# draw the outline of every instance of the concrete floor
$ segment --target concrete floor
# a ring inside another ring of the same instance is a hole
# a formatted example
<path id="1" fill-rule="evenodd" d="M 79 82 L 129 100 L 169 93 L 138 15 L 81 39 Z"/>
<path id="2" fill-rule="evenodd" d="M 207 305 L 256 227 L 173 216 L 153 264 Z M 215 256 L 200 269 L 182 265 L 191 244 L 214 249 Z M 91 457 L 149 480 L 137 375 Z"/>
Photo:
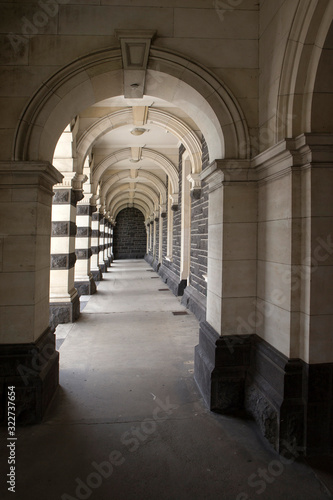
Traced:
<path id="1" fill-rule="evenodd" d="M 320 500 L 332 498 L 332 461 L 326 459 L 317 461 L 315 470 L 298 460 L 287 463 L 272 450 L 258 433 L 255 425 L 250 421 L 213 414 L 206 409 L 193 380 L 193 352 L 198 339 L 198 324 L 193 314 L 175 315 L 171 312 L 187 312 L 182 305 L 144 261 L 115 261 L 94 295 L 81 300 L 82 315 L 75 324 L 61 325 L 56 330 L 61 361 L 60 388 L 42 425 L 18 428 L 16 494 L 6 491 L 5 477 L 8 472 L 5 435 L 2 437 L 0 499 L 15 498 L 19 500 L 71 500 L 75 499 L 110 500 L 235 500 L 257 499 Z"/>

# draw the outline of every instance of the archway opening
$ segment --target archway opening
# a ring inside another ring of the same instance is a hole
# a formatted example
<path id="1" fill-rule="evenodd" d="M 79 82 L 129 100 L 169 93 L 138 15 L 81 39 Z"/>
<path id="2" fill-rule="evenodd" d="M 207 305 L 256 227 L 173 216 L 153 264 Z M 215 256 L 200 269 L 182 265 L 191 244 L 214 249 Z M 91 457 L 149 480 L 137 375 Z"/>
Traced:
<path id="1" fill-rule="evenodd" d="M 114 253 L 114 257 L 116 260 L 125 259 L 143 259 L 146 252 L 146 232 L 145 228 L 144 217 L 141 211 L 134 207 L 129 207 L 120 211 L 117 216 L 115 221 L 113 249 Z"/>

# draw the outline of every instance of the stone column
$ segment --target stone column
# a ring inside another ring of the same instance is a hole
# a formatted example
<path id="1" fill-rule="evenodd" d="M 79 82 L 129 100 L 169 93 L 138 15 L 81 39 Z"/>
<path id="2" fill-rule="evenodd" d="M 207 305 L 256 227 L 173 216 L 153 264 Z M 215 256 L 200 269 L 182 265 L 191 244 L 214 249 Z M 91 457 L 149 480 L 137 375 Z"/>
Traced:
<path id="1" fill-rule="evenodd" d="M 157 231 L 158 215 L 158 211 L 156 212 L 154 212 L 153 229 L 153 249 L 152 247 L 153 254 L 153 258 L 155 261 L 156 257 L 156 251 L 157 235 Z"/>
<path id="2" fill-rule="evenodd" d="M 103 259 L 106 270 L 107 272 L 107 268 L 109 267 L 108 248 L 109 236 L 108 230 L 108 226 L 109 222 L 107 216 L 105 216 L 104 219 L 104 244 Z"/>
<path id="3" fill-rule="evenodd" d="M 77 232 L 75 244 L 76 246 L 75 252 L 76 256 L 75 275 L 75 286 L 78 291 L 79 295 L 93 295 L 96 291 L 96 285 L 90 269 L 90 259 L 92 254 L 91 245 L 91 236 L 92 232 L 91 227 L 91 220 L 94 207 L 90 204 L 92 194 L 83 196 L 85 197 L 78 203 L 77 208 L 76 222 L 77 226 Z"/>
<path id="4" fill-rule="evenodd" d="M 108 268 L 110 266 L 112 261 L 111 244 L 111 224 L 110 220 L 107 220 L 106 226 L 107 232 L 107 242 L 106 255 L 108 264 Z"/>
<path id="5" fill-rule="evenodd" d="M 101 208 L 100 211 L 100 229 L 99 250 L 99 266 L 101 270 L 102 274 L 107 272 L 107 266 L 104 261 L 104 255 L 105 235 L 105 217 L 103 216 L 103 212 Z"/>
<path id="6" fill-rule="evenodd" d="M 55 337 L 49 327 L 49 299 L 50 253 L 52 185 L 61 182 L 62 176 L 49 162 L 0 162 L 0 246 L 1 250 L 0 267 L 0 317 L 1 411 L 1 420 L 6 418 L 7 390 L 9 384 L 15 386 L 16 402 L 16 422 L 31 423 L 41 421 L 58 385 L 59 363 L 58 354 L 55 349 Z"/>
<path id="7" fill-rule="evenodd" d="M 92 223 L 91 246 L 91 250 L 92 254 L 91 259 L 91 272 L 95 282 L 102 280 L 102 272 L 99 265 L 99 255 L 100 249 L 99 245 L 100 239 L 100 220 L 102 216 L 98 210 L 92 214 Z"/>
<path id="8" fill-rule="evenodd" d="M 221 412 L 227 413 L 242 408 L 244 404 L 245 367 L 249 360 L 250 346 L 239 327 L 240 318 L 252 318 L 253 326 L 249 333 L 255 333 L 256 279 L 257 198 L 257 189 L 254 175 L 251 170 L 249 162 L 245 160 L 216 160 L 202 172 L 201 179 L 207 182 L 209 186 L 208 241 L 207 306 L 206 320 L 200 324 L 200 335 L 195 357 L 195 379 L 209 408 Z"/>
<path id="9" fill-rule="evenodd" d="M 166 230 L 163 222 L 164 218 L 165 220 L 166 214 L 164 211 L 163 214 L 160 210 L 159 227 L 159 244 L 158 261 L 160 266 L 162 264 L 163 256 L 163 231 Z"/>
<path id="10" fill-rule="evenodd" d="M 74 285 L 75 246 L 76 224 L 76 203 L 83 197 L 82 190 L 82 183 L 75 172 L 69 172 L 64 174 L 63 182 L 54 187 L 54 195 L 52 205 L 51 253 L 50 288 L 50 326 L 55 327 L 61 323 L 66 323 L 75 321 L 80 316 L 80 307 L 79 296 Z"/>
<path id="11" fill-rule="evenodd" d="M 149 251 L 152 256 L 153 254 L 153 235 L 154 229 L 153 231 L 154 223 L 154 219 L 152 215 L 150 219 L 149 237 Z"/>
<path id="12" fill-rule="evenodd" d="M 333 318 L 333 211 L 331 202 L 333 189 L 333 134 L 306 134 L 293 139 L 286 139 L 253 159 L 251 170 L 240 162 L 219 161 L 209 166 L 201 175 L 209 184 L 209 221 L 207 321 L 200 324 L 200 338 L 195 357 L 195 378 L 208 406 L 213 410 L 224 413 L 231 413 L 243 409 L 253 416 L 265 437 L 277 451 L 308 455 L 332 453 L 333 433 L 333 351 L 331 327 Z"/>
<path id="13" fill-rule="evenodd" d="M 110 222 L 110 246 L 111 262 L 113 262 L 114 258 L 114 251 L 113 246 L 114 240 L 113 242 L 114 234 L 114 227 L 115 225 L 113 219 Z"/>
<path id="14" fill-rule="evenodd" d="M 159 251 L 159 229 L 160 231 L 159 222 L 160 219 L 159 214 L 159 209 L 155 211 L 154 212 L 153 233 L 153 260 L 152 265 L 153 269 L 157 272 L 160 266 L 159 265 L 158 255 Z"/>
<path id="15" fill-rule="evenodd" d="M 149 253 L 149 246 L 150 230 L 149 219 L 145 221 L 146 233 L 146 254 L 148 257 Z"/>

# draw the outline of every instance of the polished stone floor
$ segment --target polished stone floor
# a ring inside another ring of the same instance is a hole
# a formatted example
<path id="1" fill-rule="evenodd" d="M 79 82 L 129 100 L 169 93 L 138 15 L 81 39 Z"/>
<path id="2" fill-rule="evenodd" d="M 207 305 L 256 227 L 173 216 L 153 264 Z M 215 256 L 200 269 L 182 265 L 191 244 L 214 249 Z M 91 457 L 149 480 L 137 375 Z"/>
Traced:
<path id="1" fill-rule="evenodd" d="M 268 446 L 251 421 L 217 415 L 207 410 L 193 380 L 193 356 L 198 337 L 198 324 L 194 316 L 183 307 L 157 275 L 143 260 L 114 261 L 93 296 L 81 298 L 81 317 L 75 324 L 61 325 L 56 330 L 61 365 L 59 390 L 42 424 L 18 429 L 16 453 L 16 493 L 7 492 L 6 478 L 8 472 L 6 442 L 4 432 L 1 442 L 1 472 L 0 499 L 14 498 L 18 500 L 181 500 L 276 500 L 325 500 L 332 497 L 332 460 L 318 459 L 313 468 L 299 460 L 283 460 Z"/>

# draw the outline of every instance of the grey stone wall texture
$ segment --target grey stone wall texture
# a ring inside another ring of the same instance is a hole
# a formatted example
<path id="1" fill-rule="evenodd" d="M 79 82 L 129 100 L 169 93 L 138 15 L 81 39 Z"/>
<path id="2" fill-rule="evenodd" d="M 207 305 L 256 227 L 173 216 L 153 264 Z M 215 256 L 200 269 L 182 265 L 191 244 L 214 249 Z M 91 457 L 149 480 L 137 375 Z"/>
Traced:
<path id="1" fill-rule="evenodd" d="M 192 199 L 191 214 L 191 253 L 190 276 L 190 282 L 193 287 L 201 293 L 206 296 L 207 292 L 207 284 L 203 275 L 207 275 L 207 262 L 208 240 L 208 186 L 203 181 L 202 186 L 201 196 L 199 200 Z M 205 139 L 202 137 L 202 171 L 209 165 L 209 158 L 207 145 Z"/>
<path id="2" fill-rule="evenodd" d="M 178 166 L 179 174 L 179 191 L 178 206 L 178 210 L 173 213 L 173 243 L 172 262 L 163 259 L 163 265 L 166 267 L 176 275 L 179 282 L 180 270 L 181 248 L 181 219 L 182 187 L 182 156 L 185 150 L 184 146 L 182 144 L 179 149 L 179 162 Z M 165 233 L 167 233 L 167 219 L 165 219 Z M 163 257 L 165 257 L 167 253 L 163 253 Z M 165 244 L 166 247 L 166 241 Z"/>
<path id="3" fill-rule="evenodd" d="M 146 232 L 143 214 L 137 208 L 127 208 L 120 211 L 116 219 L 116 225 L 114 229 L 114 255 L 115 259 L 143 258 L 146 251 Z"/>

